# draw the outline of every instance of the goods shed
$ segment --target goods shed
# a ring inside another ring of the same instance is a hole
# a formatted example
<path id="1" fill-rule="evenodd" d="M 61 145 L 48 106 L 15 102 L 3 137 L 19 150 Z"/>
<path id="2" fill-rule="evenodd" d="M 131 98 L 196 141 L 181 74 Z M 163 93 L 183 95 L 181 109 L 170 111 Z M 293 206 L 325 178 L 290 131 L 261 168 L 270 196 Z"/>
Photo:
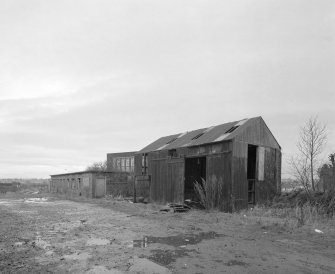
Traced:
<path id="1" fill-rule="evenodd" d="M 185 199 L 195 201 L 199 199 L 195 191 L 194 184 L 203 180 L 216 186 L 215 206 L 221 210 L 229 212 L 241 209 L 273 198 L 275 194 L 281 191 L 281 147 L 261 117 L 254 117 L 210 127 L 162 137 L 147 146 L 135 154 L 135 194 L 143 197 L 149 201 L 163 204 L 169 202 L 184 203 Z"/>

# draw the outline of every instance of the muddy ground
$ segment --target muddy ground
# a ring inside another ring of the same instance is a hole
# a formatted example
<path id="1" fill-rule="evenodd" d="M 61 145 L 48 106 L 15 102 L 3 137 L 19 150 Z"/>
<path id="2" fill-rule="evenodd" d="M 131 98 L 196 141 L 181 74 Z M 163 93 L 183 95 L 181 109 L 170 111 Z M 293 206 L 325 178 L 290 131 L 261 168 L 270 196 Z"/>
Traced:
<path id="1" fill-rule="evenodd" d="M 289 229 L 272 222 L 264 226 L 264 219 L 260 220 L 240 214 L 230 214 L 192 210 L 186 213 L 160 212 L 157 205 L 134 204 L 127 201 L 119 201 L 103 199 L 97 200 L 80 200 L 76 201 L 38 195 L 27 197 L 0 197 L 0 273 L 335 273 L 335 243 L 334 234 L 324 233 L 316 233 L 313 228 L 303 229 Z"/>

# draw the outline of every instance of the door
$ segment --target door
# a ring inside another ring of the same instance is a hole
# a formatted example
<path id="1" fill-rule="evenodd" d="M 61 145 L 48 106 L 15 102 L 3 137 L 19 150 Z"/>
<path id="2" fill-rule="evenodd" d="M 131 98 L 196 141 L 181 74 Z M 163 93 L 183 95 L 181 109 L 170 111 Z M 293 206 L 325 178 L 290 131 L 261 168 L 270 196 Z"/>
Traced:
<path id="1" fill-rule="evenodd" d="M 104 197 L 106 193 L 106 182 L 105 178 L 96 178 L 95 183 L 95 197 L 97 198 Z"/>
<path id="2" fill-rule="evenodd" d="M 197 202 L 199 202 L 199 198 L 195 190 L 195 184 L 196 182 L 202 185 L 202 181 L 207 179 L 206 178 L 206 157 L 197 157 L 193 158 L 186 158 L 185 161 L 185 179 L 184 196 L 185 200 L 189 200 Z"/>
<path id="3" fill-rule="evenodd" d="M 183 203 L 184 201 L 184 159 L 172 159 L 168 161 L 168 177 L 166 189 L 166 200 L 169 202 Z"/>

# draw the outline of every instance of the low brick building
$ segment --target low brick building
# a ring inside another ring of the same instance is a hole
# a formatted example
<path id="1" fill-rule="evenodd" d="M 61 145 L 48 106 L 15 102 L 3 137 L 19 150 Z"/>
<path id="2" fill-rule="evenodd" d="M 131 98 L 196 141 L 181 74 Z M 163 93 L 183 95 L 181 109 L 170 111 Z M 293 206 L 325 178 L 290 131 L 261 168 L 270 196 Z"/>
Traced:
<path id="1" fill-rule="evenodd" d="M 56 193 L 65 194 L 68 196 L 83 196 L 89 198 L 98 198 L 106 196 L 104 195 L 123 196 L 129 196 L 133 195 L 134 181 L 134 158 L 135 152 L 125 152 L 121 153 L 107 153 L 107 172 L 97 171 L 86 171 L 51 175 L 50 191 Z"/>
<path id="2" fill-rule="evenodd" d="M 83 196 L 89 198 L 98 198 L 106 196 L 106 182 L 107 178 L 111 175 L 107 172 L 87 171 L 81 171 L 83 172 L 78 172 L 62 174 L 51 175 L 50 191 L 54 193 L 65 194 L 70 197 L 75 196 Z"/>

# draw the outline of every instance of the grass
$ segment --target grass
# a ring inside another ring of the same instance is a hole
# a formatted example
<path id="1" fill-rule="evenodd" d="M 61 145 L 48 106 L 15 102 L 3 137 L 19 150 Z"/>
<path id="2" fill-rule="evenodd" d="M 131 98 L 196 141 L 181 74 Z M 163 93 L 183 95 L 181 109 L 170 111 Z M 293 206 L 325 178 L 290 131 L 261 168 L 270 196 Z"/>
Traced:
<path id="1" fill-rule="evenodd" d="M 307 199 L 306 194 L 302 191 L 298 191 L 298 193 L 292 193 L 284 194 L 275 198 L 274 200 L 266 205 L 256 205 L 253 209 L 243 210 L 240 212 L 241 216 L 247 217 L 251 217 L 256 219 L 257 224 L 267 227 L 276 226 L 282 229 L 296 229 L 298 228 L 319 229 L 325 232 L 335 233 L 335 207 L 334 205 L 335 197 L 333 193 L 315 193 Z"/>
<path id="2" fill-rule="evenodd" d="M 196 181 L 194 185 L 194 188 L 197 195 L 200 200 L 201 205 L 205 207 L 204 208 L 208 210 L 215 209 L 221 209 L 222 205 L 222 193 L 223 183 L 221 177 L 218 181 L 214 175 L 210 180 L 205 181 L 207 180 L 202 179 L 202 182 L 200 183 Z"/>
<path id="3" fill-rule="evenodd" d="M 303 190 L 297 190 L 277 196 L 273 200 L 261 205 L 257 205 L 250 209 L 243 210 L 238 213 L 242 218 L 246 218 L 253 219 L 258 224 L 264 227 L 272 227 L 278 229 L 290 229 L 305 228 L 320 229 L 328 232 L 335 233 L 335 193 L 331 192 L 319 193 L 321 192 L 307 193 Z M 215 177 L 210 180 L 195 183 L 195 190 L 202 204 L 206 210 L 214 211 L 222 209 L 222 180 L 217 180 Z"/>

